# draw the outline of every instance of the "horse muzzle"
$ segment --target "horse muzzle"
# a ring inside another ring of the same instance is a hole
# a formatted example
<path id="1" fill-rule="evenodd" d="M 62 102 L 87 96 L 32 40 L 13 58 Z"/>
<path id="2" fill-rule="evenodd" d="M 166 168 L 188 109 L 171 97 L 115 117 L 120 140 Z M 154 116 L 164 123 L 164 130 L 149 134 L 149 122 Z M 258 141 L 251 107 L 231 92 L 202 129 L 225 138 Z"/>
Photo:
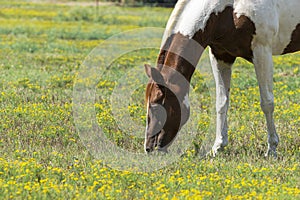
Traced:
<path id="1" fill-rule="evenodd" d="M 162 141 L 162 137 L 164 134 L 165 133 L 163 129 L 161 131 L 156 134 L 152 136 L 147 138 L 146 140 L 145 147 L 145 151 L 146 153 L 150 153 L 154 151 L 155 150 L 161 151 L 163 152 L 167 152 L 166 148 L 163 146 Z"/>

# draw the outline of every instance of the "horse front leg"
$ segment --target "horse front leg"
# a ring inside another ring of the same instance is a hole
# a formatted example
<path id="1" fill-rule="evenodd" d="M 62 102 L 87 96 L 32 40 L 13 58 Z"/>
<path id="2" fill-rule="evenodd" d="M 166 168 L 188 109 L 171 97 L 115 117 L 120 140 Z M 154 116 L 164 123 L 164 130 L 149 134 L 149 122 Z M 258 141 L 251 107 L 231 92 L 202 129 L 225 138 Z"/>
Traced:
<path id="1" fill-rule="evenodd" d="M 214 54 L 212 50 L 210 50 L 210 59 L 214 77 L 216 85 L 216 136 L 214 144 L 212 150 L 213 156 L 215 156 L 218 150 L 222 150 L 228 143 L 228 131 L 227 118 L 227 114 L 229 103 L 229 96 L 231 76 L 231 68 L 235 58 L 228 55 L 220 55 Z M 226 56 L 226 62 L 221 60 Z"/>
<path id="2" fill-rule="evenodd" d="M 273 116 L 274 108 L 273 84 L 273 63 L 271 49 L 270 47 L 261 45 L 255 45 L 253 49 L 253 61 L 259 86 L 260 92 L 261 107 L 266 119 L 267 124 L 268 136 L 268 148 L 265 156 L 272 156 L 277 157 L 276 149 L 279 142 L 279 138 L 276 132 Z"/>

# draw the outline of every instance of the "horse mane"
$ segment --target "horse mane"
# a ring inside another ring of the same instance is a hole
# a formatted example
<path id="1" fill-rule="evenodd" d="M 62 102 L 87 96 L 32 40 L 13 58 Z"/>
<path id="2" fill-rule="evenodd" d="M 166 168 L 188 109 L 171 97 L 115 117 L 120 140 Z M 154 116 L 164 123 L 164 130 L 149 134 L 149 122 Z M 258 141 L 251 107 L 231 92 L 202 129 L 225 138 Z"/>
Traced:
<path id="1" fill-rule="evenodd" d="M 166 26 L 166 30 L 165 30 L 161 45 L 161 49 L 163 47 L 167 39 L 172 33 L 172 32 L 175 28 L 177 23 L 178 22 L 180 17 L 186 5 L 189 0 L 179 0 L 176 4 L 176 5 L 171 14 L 168 21 Z"/>
<path id="2" fill-rule="evenodd" d="M 161 68 L 164 63 L 167 51 L 169 48 L 171 44 L 172 40 L 173 39 L 168 37 L 172 34 L 172 32 L 175 28 L 178 21 L 186 5 L 189 0 L 179 0 L 176 4 L 176 5 L 171 14 L 167 23 L 165 31 L 162 39 L 159 56 L 158 57 L 157 62 L 159 66 L 156 67 L 160 70 L 161 70 Z"/>

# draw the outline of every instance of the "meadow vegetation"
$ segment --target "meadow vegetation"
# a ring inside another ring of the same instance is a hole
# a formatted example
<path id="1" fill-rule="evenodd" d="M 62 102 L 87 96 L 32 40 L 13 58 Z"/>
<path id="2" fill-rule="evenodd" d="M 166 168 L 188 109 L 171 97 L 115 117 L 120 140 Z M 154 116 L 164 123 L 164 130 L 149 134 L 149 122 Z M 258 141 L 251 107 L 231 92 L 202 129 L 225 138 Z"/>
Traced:
<path id="1" fill-rule="evenodd" d="M 85 7 L 61 5 L 50 3 L 34 3 L 27 1 L 0 1 L 0 148 L 0 199 L 144 199 L 251 199 L 300 199 L 300 53 L 274 58 L 275 67 L 274 84 L 276 101 L 275 121 L 281 142 L 278 148 L 278 159 L 265 159 L 263 155 L 267 148 L 267 137 L 265 120 L 259 104 L 259 92 L 253 66 L 240 58 L 234 66 L 231 93 L 231 104 L 229 112 L 229 146 L 215 158 L 200 158 L 196 153 L 210 126 L 210 112 L 211 100 L 205 80 L 209 79 L 207 73 L 195 73 L 192 82 L 194 92 L 198 92 L 202 107 L 197 108 L 202 115 L 198 125 L 199 136 L 192 141 L 193 145 L 182 157 L 170 166 L 151 172 L 117 171 L 106 166 L 103 161 L 94 159 L 82 143 L 75 128 L 72 107 L 73 84 L 82 62 L 92 49 L 112 35 L 123 31 L 141 27 L 164 27 L 171 11 L 169 8 L 137 7 Z M 119 130 L 111 112 L 109 96 L 115 85 L 112 75 L 117 75 L 133 67 L 137 63 L 150 61 L 154 63 L 158 52 L 152 49 L 125 55 L 112 64 L 111 76 L 99 81 L 96 87 L 97 95 L 95 105 L 98 123 L 107 133 L 111 141 L 120 146 L 138 152 L 143 152 L 143 139 L 131 137 Z M 132 118 L 141 124 L 145 123 L 145 109 L 143 99 L 144 88 L 140 88 L 132 94 L 132 103 L 128 108 Z"/>

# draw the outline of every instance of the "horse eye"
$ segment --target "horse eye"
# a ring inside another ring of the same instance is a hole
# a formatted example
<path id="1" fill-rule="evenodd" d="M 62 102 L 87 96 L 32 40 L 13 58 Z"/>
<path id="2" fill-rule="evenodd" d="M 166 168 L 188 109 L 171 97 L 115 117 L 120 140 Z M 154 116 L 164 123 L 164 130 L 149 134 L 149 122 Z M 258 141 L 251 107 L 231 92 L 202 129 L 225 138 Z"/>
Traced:
<path id="1" fill-rule="evenodd" d="M 151 111 L 158 111 L 161 107 L 163 105 L 158 104 L 154 103 L 156 104 L 150 104 L 150 107 Z"/>
<path id="2" fill-rule="evenodd" d="M 150 107 L 153 108 L 159 107 L 158 106 L 158 104 L 156 103 L 150 103 Z"/>
<path id="3" fill-rule="evenodd" d="M 150 105 L 152 106 L 150 107 L 152 115 L 158 118 L 161 118 L 165 116 L 166 114 L 165 108 L 160 104 L 152 104 L 154 105 Z"/>

